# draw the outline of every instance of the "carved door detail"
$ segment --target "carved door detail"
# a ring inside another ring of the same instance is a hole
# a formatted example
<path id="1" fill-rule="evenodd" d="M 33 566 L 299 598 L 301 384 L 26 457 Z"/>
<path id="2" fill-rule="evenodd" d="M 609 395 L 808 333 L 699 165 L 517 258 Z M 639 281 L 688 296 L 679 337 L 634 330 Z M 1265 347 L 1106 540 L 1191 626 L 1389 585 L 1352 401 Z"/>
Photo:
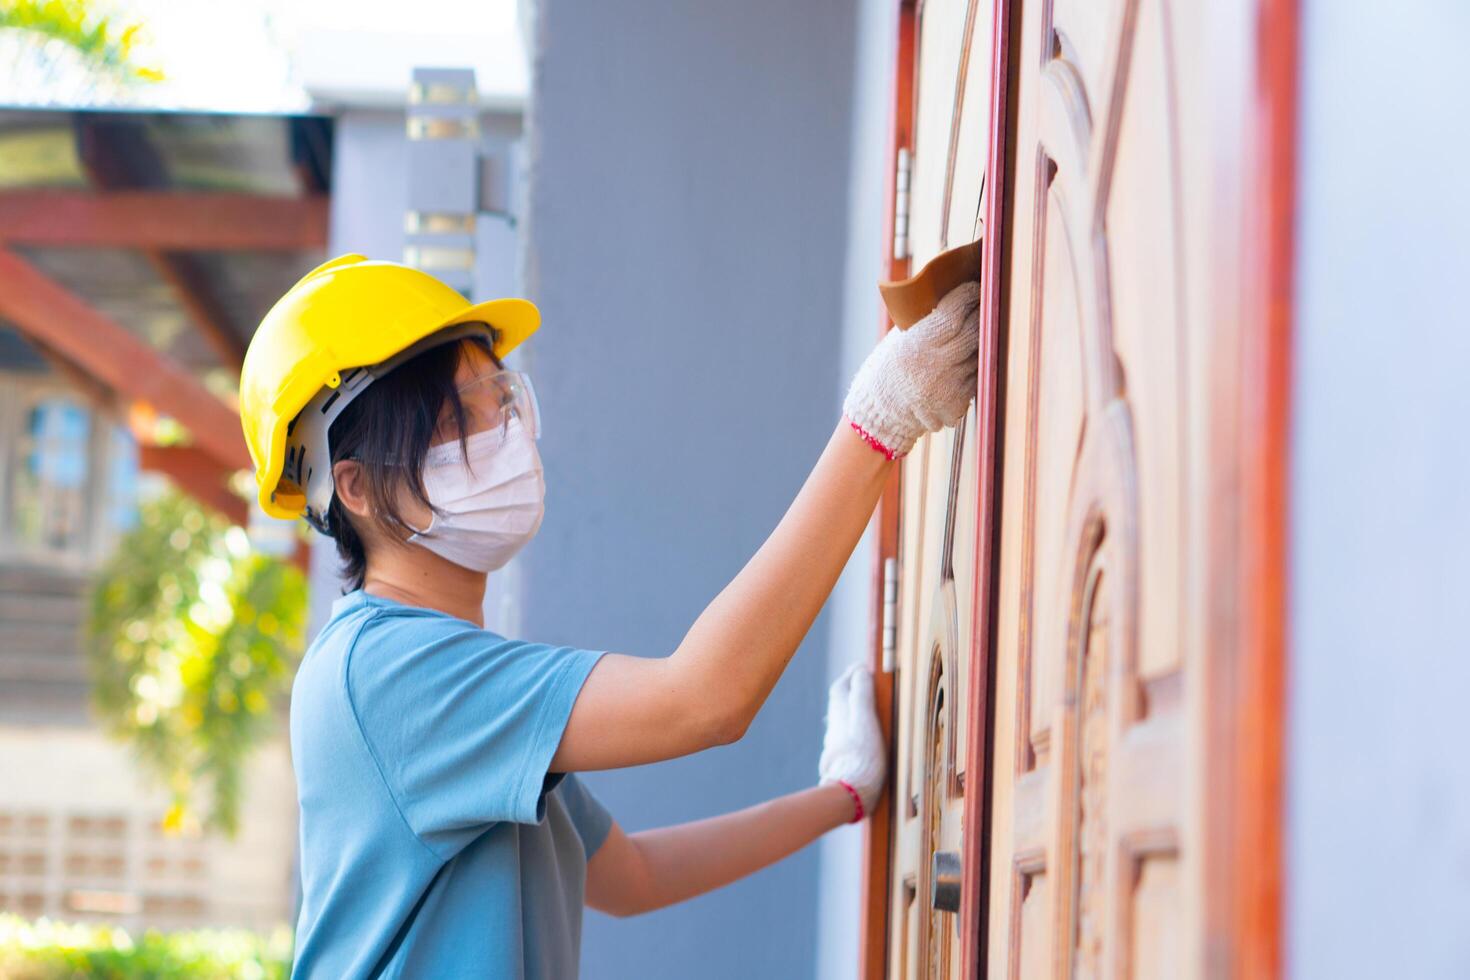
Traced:
<path id="1" fill-rule="evenodd" d="M 985 235 L 979 399 L 962 426 L 922 440 L 903 464 L 896 522 L 879 525 L 899 564 L 892 665 L 894 763 L 885 870 L 886 939 L 864 975 L 915 978 L 1270 976 L 1279 972 L 1280 675 L 1288 342 L 1296 17 L 1287 3 L 1187 4 L 1172 0 L 922 0 L 915 9 L 904 0 L 900 27 L 897 144 L 913 151 L 907 226 L 912 271 L 943 249 Z M 947 884 L 962 877 L 960 914 Z"/>
<path id="2" fill-rule="evenodd" d="M 1204 550 L 1194 504 L 1207 498 L 1200 448 L 1209 391 L 1199 354 L 1204 346 L 1196 305 L 1210 271 L 1204 262 L 1193 264 L 1186 224 L 1203 195 L 1200 174 L 1184 167 L 1181 114 L 1200 106 L 1201 91 L 1181 82 L 1181 38 L 1201 39 L 1202 14 L 1164 0 L 1021 2 L 1013 15 L 1014 113 L 1007 221 L 1009 276 L 1003 313 L 1004 349 L 994 581 L 995 697 L 987 900 L 988 977 L 1181 977 L 1201 973 L 1202 961 L 1185 953 L 1201 948 L 1203 874 L 1199 841 L 1203 727 L 1197 614 Z"/>
<path id="3" fill-rule="evenodd" d="M 897 760 L 892 782 L 892 851 L 890 856 L 888 976 L 933 980 L 960 976 L 962 951 L 968 929 L 959 917 L 959 882 L 966 830 L 963 824 L 966 794 L 976 789 L 966 781 L 973 643 L 977 493 L 974 408 L 960 426 L 921 440 L 903 463 L 899 525 L 896 639 L 893 661 Z M 924 0 L 916 10 L 912 163 L 909 240 L 914 270 L 940 251 L 978 238 L 989 115 L 991 4 L 988 0 Z"/>
<path id="4" fill-rule="evenodd" d="M 899 758 L 894 781 L 894 852 L 889 975 L 896 977 L 946 978 L 959 975 L 961 931 L 957 919 L 957 867 L 962 849 L 965 779 L 963 744 L 967 714 L 964 701 L 970 639 L 968 586 L 974 581 L 968 567 L 956 574 L 954 541 L 962 520 L 964 489 L 974 484 L 973 452 L 967 452 L 972 416 L 958 429 L 924 441 L 905 463 L 905 494 L 901 533 L 905 562 L 899 588 L 899 631 L 895 669 Z"/>

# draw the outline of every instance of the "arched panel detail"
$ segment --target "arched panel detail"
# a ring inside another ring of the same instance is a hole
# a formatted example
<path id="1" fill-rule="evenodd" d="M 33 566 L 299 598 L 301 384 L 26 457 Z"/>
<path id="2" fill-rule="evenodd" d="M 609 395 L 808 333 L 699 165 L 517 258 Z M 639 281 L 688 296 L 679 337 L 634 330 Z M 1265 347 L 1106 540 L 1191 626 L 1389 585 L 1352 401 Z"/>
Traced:
<path id="1" fill-rule="evenodd" d="M 1060 680 L 1053 666 L 1064 638 L 1060 622 L 1037 614 L 1038 603 L 1056 589 L 1055 579 L 1064 573 L 1065 503 L 1086 424 L 1085 314 L 1080 301 L 1079 264 L 1067 220 L 1073 213 L 1062 187 L 1063 164 L 1043 156 L 1038 162 L 1036 178 L 1038 182 L 1034 272 L 1031 289 L 1025 441 L 1025 475 L 1022 534 L 1023 557 L 1019 649 L 1020 694 L 1017 708 L 1016 771 L 1028 772 L 1045 765 L 1051 751 L 1052 707 Z"/>
<path id="2" fill-rule="evenodd" d="M 1056 772 L 1058 800 L 1056 827 L 1053 956 L 1073 976 L 1103 976 L 1116 946 L 1117 912 L 1114 901 L 1120 868 L 1113 842 L 1123 821 L 1116 797 L 1127 791 L 1116 770 L 1126 768 L 1117 758 L 1128 725 L 1138 715 L 1139 693 L 1136 671 L 1137 506 L 1131 418 L 1125 401 L 1112 402 L 1089 429 L 1074 484 L 1067 541 L 1072 570 L 1064 594 L 1055 596 L 1049 608 L 1066 611 L 1068 625 L 1060 706 L 1061 730 Z"/>

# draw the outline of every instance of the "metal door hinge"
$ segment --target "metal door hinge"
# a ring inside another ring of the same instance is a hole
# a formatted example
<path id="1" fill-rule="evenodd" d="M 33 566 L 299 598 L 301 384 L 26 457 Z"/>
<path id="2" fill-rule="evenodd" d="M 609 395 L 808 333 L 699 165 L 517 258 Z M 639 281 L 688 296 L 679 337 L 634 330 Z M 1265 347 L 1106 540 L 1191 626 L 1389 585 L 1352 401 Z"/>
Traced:
<path id="1" fill-rule="evenodd" d="M 898 565 L 896 557 L 888 557 L 884 563 L 882 617 L 882 669 L 884 673 L 892 673 L 895 668 L 897 629 L 897 611 Z"/>
<path id="2" fill-rule="evenodd" d="M 912 158 L 909 148 L 899 148 L 897 157 L 895 173 L 893 260 L 902 260 L 909 257 L 909 219 Z"/>

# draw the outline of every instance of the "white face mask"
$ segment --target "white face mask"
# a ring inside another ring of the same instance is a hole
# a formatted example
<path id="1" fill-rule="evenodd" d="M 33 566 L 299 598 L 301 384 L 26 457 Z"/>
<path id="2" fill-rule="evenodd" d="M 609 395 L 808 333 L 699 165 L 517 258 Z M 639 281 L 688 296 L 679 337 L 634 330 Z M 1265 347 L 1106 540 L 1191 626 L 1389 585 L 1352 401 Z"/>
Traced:
<path id="1" fill-rule="evenodd" d="M 512 418 L 503 433 L 499 428 L 471 435 L 466 441 L 468 465 L 457 441 L 434 447 L 426 454 L 423 478 L 429 501 L 442 513 L 436 514 L 428 527 L 407 539 L 459 565 L 482 573 L 503 567 L 538 531 L 544 512 L 544 483 L 542 465 L 534 442 L 518 419 Z"/>

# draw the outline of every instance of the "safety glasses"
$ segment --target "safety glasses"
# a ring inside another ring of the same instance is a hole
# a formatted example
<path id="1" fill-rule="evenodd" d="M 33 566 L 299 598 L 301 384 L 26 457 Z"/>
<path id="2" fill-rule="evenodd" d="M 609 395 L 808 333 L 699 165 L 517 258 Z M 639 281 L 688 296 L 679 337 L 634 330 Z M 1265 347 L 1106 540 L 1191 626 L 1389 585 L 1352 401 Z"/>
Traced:
<path id="1" fill-rule="evenodd" d="M 497 429 L 504 435 L 512 418 L 517 419 L 533 440 L 539 438 L 540 430 L 539 406 L 530 378 L 520 371 L 499 370 L 478 376 L 457 389 L 465 414 L 465 437 Z M 458 439 L 452 418 L 441 424 L 433 439 L 436 445 Z"/>

